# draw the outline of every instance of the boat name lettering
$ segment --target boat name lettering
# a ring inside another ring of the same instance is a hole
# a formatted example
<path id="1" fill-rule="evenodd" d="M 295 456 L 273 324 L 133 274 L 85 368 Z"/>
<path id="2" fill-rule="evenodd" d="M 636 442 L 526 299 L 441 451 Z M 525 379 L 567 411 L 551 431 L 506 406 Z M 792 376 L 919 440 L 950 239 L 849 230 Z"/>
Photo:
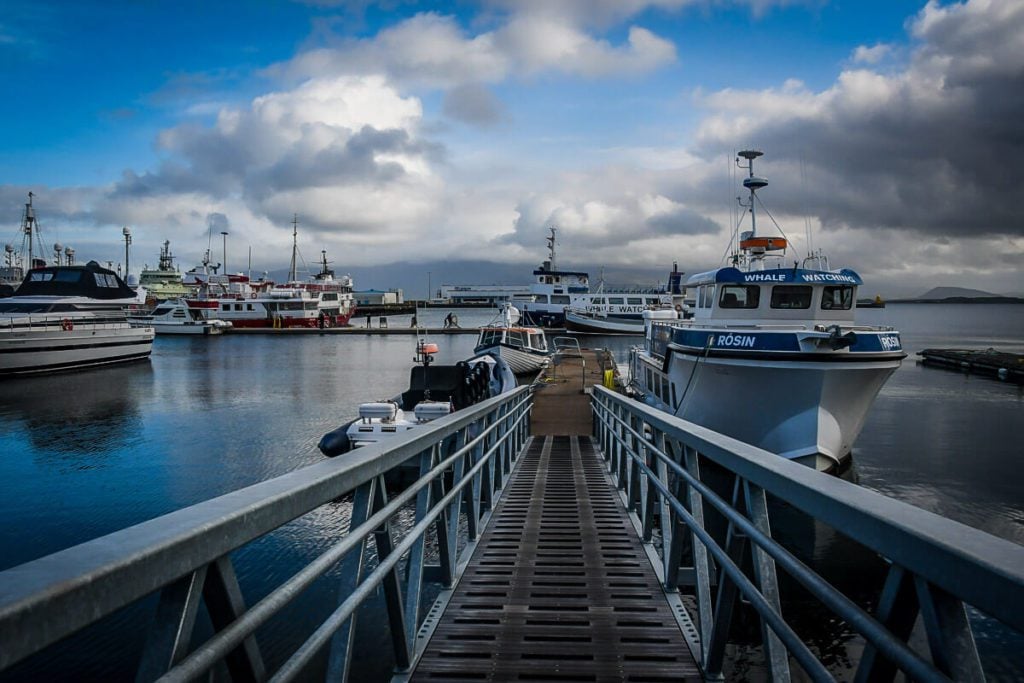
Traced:
<path id="1" fill-rule="evenodd" d="M 851 276 L 834 273 L 805 273 L 800 276 L 806 282 L 840 282 L 844 283 L 857 284 L 857 280 Z"/>
<path id="2" fill-rule="evenodd" d="M 901 350 L 901 342 L 899 337 L 895 335 L 880 335 L 879 338 L 880 343 L 883 349 L 888 351 L 897 350 Z"/>
<path id="3" fill-rule="evenodd" d="M 755 336 L 743 335 L 726 334 L 724 335 L 718 335 L 715 345 L 721 347 L 725 346 L 730 347 L 744 347 L 753 348 L 755 345 Z"/>
<path id="4" fill-rule="evenodd" d="M 786 275 L 782 273 L 753 273 L 753 274 L 744 274 L 744 281 L 747 282 L 773 281 L 777 281 L 781 282 L 786 280 Z"/>

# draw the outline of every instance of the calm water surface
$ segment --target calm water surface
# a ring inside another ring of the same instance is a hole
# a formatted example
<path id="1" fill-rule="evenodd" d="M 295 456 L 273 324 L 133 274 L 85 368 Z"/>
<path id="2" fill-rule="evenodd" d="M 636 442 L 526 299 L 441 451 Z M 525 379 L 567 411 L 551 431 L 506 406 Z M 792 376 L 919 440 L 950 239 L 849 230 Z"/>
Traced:
<path id="1" fill-rule="evenodd" d="M 0 400 L 0 568 L 10 567 L 72 545 L 322 460 L 315 446 L 321 435 L 354 416 L 359 403 L 394 396 L 406 387 L 413 353 L 414 338 L 316 335 L 290 337 L 229 335 L 212 339 L 158 338 L 149 363 L 34 378 L 4 380 Z M 860 322 L 896 326 L 910 356 L 881 391 L 854 451 L 855 477 L 860 484 L 1024 545 L 1024 455 L 1021 436 L 1024 399 L 1020 386 L 918 365 L 913 354 L 926 347 L 995 348 L 1024 354 L 1024 307 L 997 305 L 895 305 L 857 311 Z M 239 554 L 235 561 L 249 603 L 319 552 L 348 526 L 347 508 L 340 503 L 303 518 Z M 330 603 L 330 587 L 325 585 L 261 635 L 271 667 L 293 643 L 288 624 L 313 618 Z M 97 661 L 90 653 L 99 650 L 89 640 L 74 657 L 75 679 L 131 677 L 132 663 Z M 439 362 L 452 362 L 472 355 L 473 335 L 442 336 Z M 48 663 L 3 678 L 70 678 L 67 664 Z M 584 343 L 610 346 L 621 361 L 638 338 L 587 338 Z M 458 310 L 463 326 L 486 324 L 494 312 Z M 812 552 L 823 563 L 846 561 L 827 557 L 831 543 L 826 538 Z M 438 327 L 447 310 L 421 312 L 421 321 Z M 383 637 L 381 623 L 367 620 L 370 639 Z M 387 673 L 386 663 L 366 667 L 365 674 Z M 389 324 L 408 326 L 409 316 L 396 316 Z"/>

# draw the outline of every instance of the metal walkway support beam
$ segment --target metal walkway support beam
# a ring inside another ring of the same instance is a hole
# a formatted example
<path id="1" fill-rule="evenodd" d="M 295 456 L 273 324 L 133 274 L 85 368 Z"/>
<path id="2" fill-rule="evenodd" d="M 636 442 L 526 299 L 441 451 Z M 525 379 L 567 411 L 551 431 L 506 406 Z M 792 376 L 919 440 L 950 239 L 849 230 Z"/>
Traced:
<path id="1" fill-rule="evenodd" d="M 333 641 L 329 671 L 344 678 L 351 655 L 351 625 L 356 609 L 382 586 L 398 666 L 408 666 L 417 655 L 415 634 L 422 619 L 416 612 L 403 609 L 403 598 L 421 593 L 423 583 L 439 574 L 432 569 L 400 577 L 399 564 L 425 542 L 436 545 L 442 585 L 450 585 L 455 577 L 460 519 L 477 534 L 490 518 L 490 506 L 527 441 L 532 397 L 526 386 L 401 434 L 390 442 L 374 445 L 158 518 L 0 573 L 0 671 L 119 609 L 156 592 L 160 595 L 156 618 L 138 673 L 138 680 L 192 680 L 224 661 L 235 680 L 291 680 L 304 676 L 308 664 Z M 351 531 L 263 598 L 247 607 L 228 555 L 295 519 L 354 491 Z M 339 605 L 276 672 L 267 672 L 254 634 L 315 581 L 340 563 L 345 569 Z M 424 462 L 420 478 L 389 500 L 382 479 L 411 462 Z M 190 652 L 193 627 L 199 607 L 207 608 L 215 633 Z M 392 521 L 419 497 L 424 500 L 411 527 L 400 533 Z M 376 563 L 367 565 L 364 549 L 370 538 L 376 546 Z"/>
<path id="2" fill-rule="evenodd" d="M 784 617 L 777 573 L 784 573 L 864 639 L 865 647 L 856 680 L 891 680 L 898 670 L 915 680 L 982 679 L 984 674 L 965 609 L 967 604 L 1019 631 L 1024 631 L 1024 547 L 1017 545 L 792 462 L 596 386 L 594 393 L 595 431 L 610 472 L 632 502 L 638 490 L 641 500 L 633 507 L 642 529 L 658 523 L 665 539 L 658 549 L 664 563 L 665 585 L 673 588 L 682 572 L 696 579 L 692 587 L 700 633 L 701 666 L 708 677 L 721 675 L 724 648 L 732 636 L 730 619 L 740 595 L 761 618 L 767 671 L 775 679 L 788 680 L 790 662 L 797 664 L 812 680 L 832 680 L 832 675 Z M 783 502 L 878 554 L 893 565 L 873 615 L 855 603 L 771 537 L 768 496 Z M 726 473 L 732 480 L 731 496 L 711 485 L 705 475 L 709 468 Z M 929 643 L 928 652 L 914 651 L 909 640 L 919 616 Z M 710 512 L 727 523 L 724 539 L 705 525 Z M 715 574 L 704 570 L 709 555 L 717 571 L 717 586 L 709 585 Z M 687 559 L 683 546 L 693 550 Z"/>

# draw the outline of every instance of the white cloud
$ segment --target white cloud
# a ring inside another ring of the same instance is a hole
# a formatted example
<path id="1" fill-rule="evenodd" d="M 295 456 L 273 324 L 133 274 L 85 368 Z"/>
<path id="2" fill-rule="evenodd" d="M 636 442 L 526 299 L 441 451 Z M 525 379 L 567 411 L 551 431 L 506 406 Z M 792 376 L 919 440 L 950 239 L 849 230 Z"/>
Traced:
<path id="1" fill-rule="evenodd" d="M 890 54 L 892 50 L 892 46 L 885 43 L 877 43 L 872 46 L 861 45 L 855 48 L 851 58 L 852 62 L 860 64 L 876 64 Z"/>

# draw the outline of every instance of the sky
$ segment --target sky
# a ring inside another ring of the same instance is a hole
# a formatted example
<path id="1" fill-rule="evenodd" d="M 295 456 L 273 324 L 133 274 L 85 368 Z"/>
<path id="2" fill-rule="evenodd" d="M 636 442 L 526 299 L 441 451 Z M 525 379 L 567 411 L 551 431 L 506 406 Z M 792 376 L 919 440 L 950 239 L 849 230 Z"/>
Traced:
<path id="1" fill-rule="evenodd" d="M 544 256 L 547 227 L 558 226 L 558 266 L 607 272 L 619 284 L 662 283 L 673 262 L 692 274 L 722 265 L 739 214 L 737 150 L 758 148 L 757 173 L 768 178 L 758 232 L 781 230 L 792 242 L 786 265 L 820 248 L 833 266 L 859 271 L 865 295 L 913 296 L 940 284 L 1024 295 L 1024 219 L 1017 205 L 1024 168 L 1024 4 L 1018 0 L 931 2 L 827 0 L 386 0 L 62 2 L 7 0 L 0 9 L 0 83 L 6 96 L 0 112 L 0 240 L 20 246 L 18 229 L 29 190 L 46 243 L 73 245 L 80 260 L 124 262 L 123 225 L 132 230 L 130 271 L 155 264 L 161 243 L 168 239 L 183 270 L 199 264 L 205 250 L 234 270 L 278 271 L 290 261 L 293 217 L 298 217 L 300 254 L 313 270 L 323 249 L 336 270 L 353 274 L 357 289 L 399 287 L 420 296 L 428 276 L 437 284 L 525 283 Z"/>

